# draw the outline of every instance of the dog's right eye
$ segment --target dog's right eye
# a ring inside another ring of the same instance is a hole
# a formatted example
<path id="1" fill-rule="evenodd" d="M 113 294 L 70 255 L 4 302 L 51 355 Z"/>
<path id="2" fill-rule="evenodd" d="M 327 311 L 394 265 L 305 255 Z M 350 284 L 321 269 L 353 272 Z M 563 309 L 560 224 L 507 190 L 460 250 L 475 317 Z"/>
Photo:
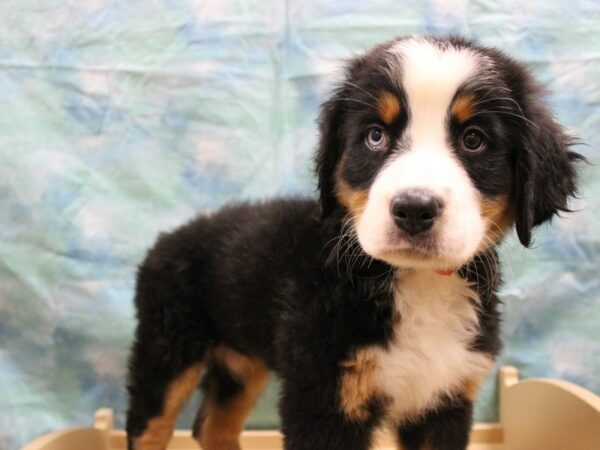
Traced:
<path id="1" fill-rule="evenodd" d="M 375 151 L 379 151 L 387 149 L 389 141 L 387 135 L 384 130 L 380 127 L 375 126 L 370 128 L 367 133 L 365 140 L 367 145 L 370 149 Z"/>

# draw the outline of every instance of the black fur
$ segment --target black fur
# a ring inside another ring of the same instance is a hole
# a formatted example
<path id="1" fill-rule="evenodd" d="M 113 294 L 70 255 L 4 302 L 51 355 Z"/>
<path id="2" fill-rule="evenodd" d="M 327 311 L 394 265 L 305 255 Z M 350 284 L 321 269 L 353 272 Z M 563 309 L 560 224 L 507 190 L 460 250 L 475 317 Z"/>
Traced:
<path id="1" fill-rule="evenodd" d="M 470 401 L 463 398 L 448 398 L 444 406 L 427 414 L 415 422 L 411 422 L 400 427 L 399 432 L 400 439 L 403 445 L 403 450 L 418 450 L 426 448 L 449 450 L 464 450 L 468 443 L 468 437 L 472 422 L 472 413 L 473 407 Z"/>
<path id="2" fill-rule="evenodd" d="M 128 386 L 130 397 L 127 424 L 129 450 L 134 450 L 134 441 L 147 429 L 149 420 L 161 414 L 168 387 L 186 368 L 205 358 L 211 348 L 221 344 L 262 362 L 281 377 L 283 384 L 280 406 L 286 450 L 312 449 L 366 450 L 386 409 L 386 398 L 372 397 L 365 420 L 346 418 L 340 407 L 340 378 L 345 370 L 341 363 L 357 350 L 371 345 L 388 346 L 392 340 L 395 315 L 392 281 L 396 269 L 366 255 L 358 243 L 341 237 L 347 212 L 335 195 L 335 172 L 344 152 L 353 157 L 340 176 L 352 186 L 367 190 L 387 156 L 361 153 L 364 126 L 377 120 L 372 110 L 361 104 L 383 89 L 393 91 L 401 100 L 406 116 L 388 127 L 399 137 L 411 115 L 402 91 L 386 77 L 385 51 L 390 42 L 351 62 L 346 81 L 323 106 L 319 122 L 321 139 L 315 158 L 321 199 L 291 199 L 227 207 L 212 215 L 200 217 L 173 232 L 162 235 L 139 269 L 135 301 L 138 324 L 130 361 Z M 567 208 L 567 198 L 575 193 L 575 171 L 572 163 L 580 157 L 568 149 L 570 141 L 542 102 L 539 88 L 524 68 L 499 52 L 452 37 L 452 45 L 470 47 L 498 62 L 499 76 L 484 86 L 463 86 L 482 96 L 500 86 L 509 89 L 512 100 L 495 105 L 515 114 L 490 117 L 482 124 L 493 137 L 494 147 L 478 160 L 462 155 L 458 156 L 483 196 L 506 194 L 510 199 L 519 237 L 525 247 L 531 243 L 531 229 Z M 417 450 L 427 443 L 433 449 L 464 450 L 471 422 L 472 404 L 465 398 L 449 393 L 443 407 L 423 413 L 418 419 L 397 425 L 405 449 Z M 500 282 L 496 250 L 491 248 L 458 271 L 475 285 L 482 304 L 479 313 L 480 332 L 470 348 L 494 356 L 500 350 L 498 300 L 495 293 Z M 216 385 L 218 401 L 225 402 L 244 387 L 226 369 L 209 363 L 203 386 Z M 450 122 L 451 134 L 456 140 L 465 124 Z M 339 253 L 352 254 L 352 258 L 339 257 Z M 197 423 L 204 417 L 201 409 Z"/>
<path id="3" fill-rule="evenodd" d="M 577 180 L 575 163 L 587 161 L 582 155 L 570 150 L 570 146 L 575 142 L 554 119 L 543 98 L 545 92 L 543 87 L 535 81 L 525 67 L 495 49 L 482 48 L 482 51 L 498 62 L 497 69 L 507 85 L 518 108 L 512 119 L 506 117 L 507 131 L 512 137 L 515 170 L 514 174 L 515 180 L 514 199 L 516 207 L 516 228 L 519 239 L 524 246 L 530 246 L 532 229 L 537 226 L 552 219 L 553 215 L 569 211 L 567 204 L 568 198 L 576 195 Z"/>

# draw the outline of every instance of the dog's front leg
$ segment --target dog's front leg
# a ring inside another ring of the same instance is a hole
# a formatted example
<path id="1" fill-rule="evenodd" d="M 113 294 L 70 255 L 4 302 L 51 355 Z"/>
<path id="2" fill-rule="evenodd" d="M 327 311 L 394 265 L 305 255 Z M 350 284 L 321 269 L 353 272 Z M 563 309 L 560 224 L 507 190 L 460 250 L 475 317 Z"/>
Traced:
<path id="1" fill-rule="evenodd" d="M 344 376 L 350 371 L 345 366 L 345 351 L 339 349 L 348 338 L 337 330 L 320 315 L 308 309 L 296 314 L 294 323 L 287 323 L 285 336 L 280 342 L 279 352 L 280 356 L 279 372 L 282 382 L 282 394 L 280 398 L 280 411 L 285 450 L 368 450 L 371 446 L 374 428 L 380 423 L 382 410 L 380 402 L 373 396 L 360 396 L 358 391 L 351 389 L 354 385 L 350 383 L 344 383 Z M 354 394 L 353 401 L 348 397 Z M 341 336 L 339 340 L 334 339 Z"/>
<path id="2" fill-rule="evenodd" d="M 398 438 L 401 450 L 465 450 L 468 444 L 469 434 L 472 422 L 472 403 L 463 397 L 451 400 L 448 404 L 426 414 L 416 421 L 404 424 L 398 427 Z"/>
<path id="3" fill-rule="evenodd" d="M 377 415 L 376 411 L 360 420 L 348 418 L 339 408 L 336 401 L 335 384 L 322 379 L 316 384 L 312 384 L 309 380 L 305 383 L 294 380 L 284 380 L 283 393 L 280 405 L 285 446 L 285 450 L 368 450 L 371 446 L 373 431 L 377 422 Z"/>

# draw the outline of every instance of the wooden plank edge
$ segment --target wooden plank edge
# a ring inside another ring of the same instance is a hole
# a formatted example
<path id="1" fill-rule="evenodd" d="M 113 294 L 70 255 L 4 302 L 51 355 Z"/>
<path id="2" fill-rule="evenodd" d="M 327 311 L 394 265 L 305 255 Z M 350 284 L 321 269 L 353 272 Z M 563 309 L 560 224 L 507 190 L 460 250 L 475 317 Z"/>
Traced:
<path id="1" fill-rule="evenodd" d="M 37 439 L 23 447 L 22 450 L 48 450 L 80 448 L 83 442 L 86 446 L 86 450 L 106 450 L 108 442 L 108 435 L 103 431 L 91 428 L 70 428 L 49 433 Z"/>
<path id="2" fill-rule="evenodd" d="M 281 449 L 283 445 L 283 437 L 280 431 L 274 430 L 248 430 L 243 432 L 241 439 L 241 445 L 246 450 L 270 450 Z M 474 426 L 471 432 L 470 439 L 470 444 L 499 444 L 503 442 L 503 433 L 502 426 L 498 423 L 479 423 Z M 172 439 L 168 447 L 171 450 L 180 450 L 194 448 L 198 446 L 189 431 L 176 430 Z M 124 430 L 113 430 L 109 436 L 109 445 L 112 450 L 122 449 L 126 448 L 126 436 Z M 378 446 L 388 447 L 393 446 L 395 441 L 391 435 L 382 433 L 376 441 Z"/>

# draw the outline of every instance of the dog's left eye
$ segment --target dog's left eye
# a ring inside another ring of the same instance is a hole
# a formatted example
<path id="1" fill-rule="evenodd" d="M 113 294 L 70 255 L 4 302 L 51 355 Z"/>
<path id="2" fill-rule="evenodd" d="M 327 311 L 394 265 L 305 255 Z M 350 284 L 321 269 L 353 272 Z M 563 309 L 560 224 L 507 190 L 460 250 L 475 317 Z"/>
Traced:
<path id="1" fill-rule="evenodd" d="M 472 152 L 473 153 L 481 151 L 485 146 L 485 138 L 482 132 L 474 127 L 471 127 L 466 129 L 463 135 L 462 140 L 463 149 L 468 152 Z"/>
<path id="2" fill-rule="evenodd" d="M 388 145 L 388 139 L 387 135 L 384 130 L 380 127 L 375 126 L 370 128 L 367 133 L 365 140 L 368 147 L 372 150 L 376 151 L 385 150 Z"/>

